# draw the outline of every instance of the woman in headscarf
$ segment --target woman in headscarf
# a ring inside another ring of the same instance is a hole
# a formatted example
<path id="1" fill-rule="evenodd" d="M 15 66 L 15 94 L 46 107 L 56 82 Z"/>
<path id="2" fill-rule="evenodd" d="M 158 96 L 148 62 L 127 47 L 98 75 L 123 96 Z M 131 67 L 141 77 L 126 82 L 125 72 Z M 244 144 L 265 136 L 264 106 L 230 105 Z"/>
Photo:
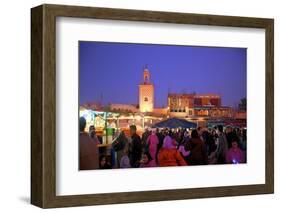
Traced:
<path id="1" fill-rule="evenodd" d="M 180 153 L 176 148 L 175 142 L 173 140 L 170 136 L 166 136 L 164 139 L 163 143 L 163 147 L 160 150 L 158 154 L 158 163 L 160 167 L 171 166 L 183 166 L 187 165 L 185 161 L 182 157 Z"/>
<path id="2" fill-rule="evenodd" d="M 152 129 L 152 131 L 151 136 L 150 134 L 147 140 L 147 144 L 149 153 L 153 160 L 157 159 L 156 158 L 157 149 L 159 142 L 158 136 L 156 134 L 156 129 Z"/>

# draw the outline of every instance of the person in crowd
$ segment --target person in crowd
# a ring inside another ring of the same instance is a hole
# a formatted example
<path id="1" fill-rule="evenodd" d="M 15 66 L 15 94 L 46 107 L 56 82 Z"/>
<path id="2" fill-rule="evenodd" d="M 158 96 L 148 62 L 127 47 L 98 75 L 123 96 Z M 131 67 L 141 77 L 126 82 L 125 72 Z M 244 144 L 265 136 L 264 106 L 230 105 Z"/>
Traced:
<path id="1" fill-rule="evenodd" d="M 156 128 L 156 134 L 158 138 L 159 144 L 163 145 L 161 144 L 163 144 L 164 136 L 165 138 L 164 134 L 164 130 L 163 128 L 160 132 L 158 128 Z"/>
<path id="2" fill-rule="evenodd" d="M 116 153 L 117 168 L 121 167 L 120 166 L 120 163 L 121 159 L 124 154 L 124 153 L 128 153 L 129 143 L 129 142 L 124 132 L 125 131 L 119 131 L 121 132 L 117 132 L 117 136 L 115 138 L 112 143 L 112 147 Z"/>
<path id="3" fill-rule="evenodd" d="M 163 144 L 163 143 L 165 136 L 165 130 L 163 129 L 162 128 L 160 132 L 158 128 L 156 128 L 156 134 L 158 138 L 159 143 L 158 144 L 157 149 L 157 153 L 158 153 Z"/>
<path id="4" fill-rule="evenodd" d="M 123 149 L 123 153 L 120 161 L 120 168 L 122 169 L 131 168 L 131 166 L 130 159 L 128 155 L 129 155 L 129 146 L 126 146 L 124 150 Z"/>
<path id="5" fill-rule="evenodd" d="M 233 139 L 237 137 L 236 132 L 234 128 L 230 126 L 227 126 L 226 129 L 225 133 L 228 145 L 228 149 L 231 148 L 232 145 L 231 144 Z"/>
<path id="6" fill-rule="evenodd" d="M 144 150 L 146 148 L 147 144 L 148 143 L 146 143 L 149 136 L 150 136 L 150 132 L 148 128 L 145 128 L 145 130 L 142 135 L 141 139 L 142 145 L 142 150 Z"/>
<path id="7" fill-rule="evenodd" d="M 98 143 L 100 143 L 96 134 L 95 126 L 94 125 L 90 125 L 89 128 L 89 134 L 90 138 L 92 138 L 94 140 L 98 141 Z"/>
<path id="8" fill-rule="evenodd" d="M 242 135 L 240 143 L 241 148 L 244 152 L 245 153 L 246 153 L 247 149 L 247 131 L 245 127 L 242 131 Z M 247 162 L 247 155 L 245 154 L 245 162 Z"/>
<path id="9" fill-rule="evenodd" d="M 215 143 L 215 139 L 213 135 L 212 133 L 211 135 L 211 131 L 205 131 L 204 134 L 204 141 L 206 148 L 207 155 L 210 155 L 211 149 L 210 151 L 211 147 L 212 145 L 213 147 Z"/>
<path id="10" fill-rule="evenodd" d="M 197 126 L 197 132 L 199 137 L 203 142 L 204 140 L 204 139 L 202 135 L 204 130 L 203 128 L 199 126 L 198 128 Z"/>
<path id="11" fill-rule="evenodd" d="M 184 130 L 183 139 L 182 137 L 182 142 L 185 143 L 189 142 L 190 138 L 190 134 L 188 130 L 186 130 L 185 132 Z"/>
<path id="12" fill-rule="evenodd" d="M 112 168 L 111 165 L 108 160 L 106 156 L 105 155 L 101 155 L 99 158 L 99 168 L 102 169 L 111 169 Z"/>
<path id="13" fill-rule="evenodd" d="M 131 166 L 135 168 L 139 167 L 139 162 L 141 158 L 142 150 L 141 138 L 140 137 L 137 133 L 137 129 L 135 125 L 131 125 L 130 128 L 130 133 L 131 137 L 130 148 L 129 155 Z"/>
<path id="14" fill-rule="evenodd" d="M 151 167 L 155 167 L 157 166 L 156 162 L 151 156 L 149 152 L 144 152 L 142 155 L 140 162 L 140 166 L 139 166 L 140 168 Z"/>
<path id="15" fill-rule="evenodd" d="M 187 131 L 185 131 L 184 134 L 182 141 L 178 144 L 178 149 L 185 161 L 187 162 L 188 156 L 190 155 L 190 151 L 186 150 L 187 145 L 190 139 L 189 132 Z"/>
<path id="16" fill-rule="evenodd" d="M 237 131 L 237 138 L 239 138 L 238 144 L 239 148 L 240 148 L 244 151 L 246 151 L 246 129 L 239 129 L 239 131 Z"/>
<path id="17" fill-rule="evenodd" d="M 99 167 L 99 158 L 98 141 L 95 139 L 90 138 L 89 134 L 85 132 L 86 122 L 85 118 L 84 117 L 80 117 L 79 122 L 79 131 L 80 129 L 79 138 L 79 169 L 82 170 L 87 170 L 98 169 Z"/>
<path id="18" fill-rule="evenodd" d="M 186 150 L 188 150 L 190 151 L 190 155 L 188 156 L 188 160 L 187 160 L 189 165 L 206 165 L 208 162 L 208 157 L 206 152 L 206 148 L 204 143 L 201 139 L 199 135 L 197 130 L 196 129 L 191 131 L 191 138 L 189 142 L 187 144 Z"/>
<path id="19" fill-rule="evenodd" d="M 183 145 L 187 144 L 190 139 L 190 136 L 188 131 L 186 131 L 183 133 L 183 137 L 182 135 L 181 139 L 177 145 L 178 145 L 177 148 L 179 149 L 180 146 L 185 146 Z"/>
<path id="20" fill-rule="evenodd" d="M 160 148 L 161 148 L 163 144 L 164 137 L 165 137 L 164 133 L 164 129 L 163 128 L 160 132 L 158 128 L 156 128 L 156 134 L 158 138 L 159 143 L 158 146 L 158 151 L 160 146 Z"/>
<path id="21" fill-rule="evenodd" d="M 241 149 L 244 151 L 246 151 L 247 147 L 247 130 L 245 129 L 243 129 L 241 135 L 242 133 L 241 140 Z"/>
<path id="22" fill-rule="evenodd" d="M 233 138 L 232 140 L 231 147 L 228 151 L 226 155 L 226 163 L 230 164 L 234 164 L 245 163 L 245 155 L 243 151 L 238 147 L 238 138 Z"/>
<path id="23" fill-rule="evenodd" d="M 225 133 L 223 131 L 223 127 L 224 126 L 220 125 L 218 127 L 218 142 L 217 159 L 217 163 L 220 164 L 225 164 L 226 160 L 226 156 L 228 149 L 228 144 Z"/>
<path id="24" fill-rule="evenodd" d="M 201 130 L 201 137 L 202 135 L 201 140 L 206 143 L 208 139 L 209 135 L 209 132 L 207 128 L 206 130 L 205 128 Z"/>
<path id="25" fill-rule="evenodd" d="M 159 140 L 156 134 L 156 129 L 152 129 L 151 133 L 152 134 L 148 136 L 146 144 L 147 144 L 148 150 L 149 153 L 153 160 L 155 160 L 156 159 L 157 149 L 159 142 Z"/>
<path id="26" fill-rule="evenodd" d="M 156 163 L 158 163 L 158 159 L 157 156 L 159 152 L 160 148 L 161 149 L 163 145 L 163 143 L 165 136 L 166 132 L 165 134 L 165 129 L 161 129 L 161 131 L 159 131 L 158 127 L 156 130 L 156 134 L 158 137 L 159 142 L 157 147 L 156 158 Z"/>
<path id="27" fill-rule="evenodd" d="M 124 154 L 121 159 L 120 162 L 120 168 L 122 169 L 127 168 L 131 168 L 130 160 L 127 154 Z"/>
<path id="28" fill-rule="evenodd" d="M 216 143 L 216 139 L 215 134 L 211 134 L 211 137 L 209 141 L 208 157 L 208 164 L 217 164 L 217 149 L 218 147 Z"/>
<path id="29" fill-rule="evenodd" d="M 183 158 L 180 153 L 176 148 L 176 146 L 173 140 L 170 136 L 166 136 L 164 139 L 163 143 L 163 147 L 160 149 L 157 158 L 158 156 L 158 163 L 160 167 L 171 166 L 183 166 L 187 165 L 187 164 Z"/>
<path id="30" fill-rule="evenodd" d="M 218 138 L 217 129 L 217 125 L 211 132 L 211 133 L 215 140 Z"/>

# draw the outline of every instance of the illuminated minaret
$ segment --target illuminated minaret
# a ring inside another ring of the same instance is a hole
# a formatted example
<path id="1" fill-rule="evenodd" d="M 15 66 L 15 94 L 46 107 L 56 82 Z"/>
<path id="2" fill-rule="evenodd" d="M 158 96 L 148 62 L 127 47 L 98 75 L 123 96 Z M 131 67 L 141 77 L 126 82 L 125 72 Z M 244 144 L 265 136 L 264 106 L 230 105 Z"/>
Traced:
<path id="1" fill-rule="evenodd" d="M 154 86 L 151 82 L 150 77 L 150 73 L 146 66 L 143 71 L 143 81 L 140 85 L 139 83 L 139 104 L 140 112 L 152 112 L 154 108 Z"/>

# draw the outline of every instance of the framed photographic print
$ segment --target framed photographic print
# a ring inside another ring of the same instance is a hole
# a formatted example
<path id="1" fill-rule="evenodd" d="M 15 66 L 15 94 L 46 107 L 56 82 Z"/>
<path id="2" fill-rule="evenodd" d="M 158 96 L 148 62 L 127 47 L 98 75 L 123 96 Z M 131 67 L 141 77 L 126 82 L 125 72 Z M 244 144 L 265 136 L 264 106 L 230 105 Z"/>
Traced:
<path id="1" fill-rule="evenodd" d="M 274 193 L 274 28 L 274 19 L 147 11 L 55 5 L 42 5 L 31 9 L 31 187 L 31 203 L 42 208 L 170 200 Z"/>

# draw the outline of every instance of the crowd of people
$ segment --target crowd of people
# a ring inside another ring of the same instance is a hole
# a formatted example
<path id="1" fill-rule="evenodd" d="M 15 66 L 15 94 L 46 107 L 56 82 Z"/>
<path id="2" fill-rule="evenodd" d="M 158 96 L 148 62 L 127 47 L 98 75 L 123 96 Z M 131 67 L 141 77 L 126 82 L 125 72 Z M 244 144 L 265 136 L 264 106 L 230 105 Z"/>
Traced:
<path id="1" fill-rule="evenodd" d="M 135 125 L 130 125 L 130 135 L 128 138 L 124 131 L 117 132 L 111 146 L 113 159 L 109 160 L 107 156 L 103 154 L 99 155 L 98 146 L 98 140 L 93 127 L 89 133 L 85 133 L 86 120 L 80 117 L 80 156 L 79 165 L 81 170 L 96 169 L 129 168 L 159 167 L 197 165 L 220 164 L 238 164 L 246 162 L 246 152 L 247 146 L 246 133 L 246 129 L 234 128 L 229 126 L 224 128 L 221 124 L 212 128 L 203 128 L 199 127 L 191 130 L 187 129 L 173 129 L 165 128 L 160 130 L 156 128 L 146 129 L 141 136 L 137 134 L 137 129 Z"/>

